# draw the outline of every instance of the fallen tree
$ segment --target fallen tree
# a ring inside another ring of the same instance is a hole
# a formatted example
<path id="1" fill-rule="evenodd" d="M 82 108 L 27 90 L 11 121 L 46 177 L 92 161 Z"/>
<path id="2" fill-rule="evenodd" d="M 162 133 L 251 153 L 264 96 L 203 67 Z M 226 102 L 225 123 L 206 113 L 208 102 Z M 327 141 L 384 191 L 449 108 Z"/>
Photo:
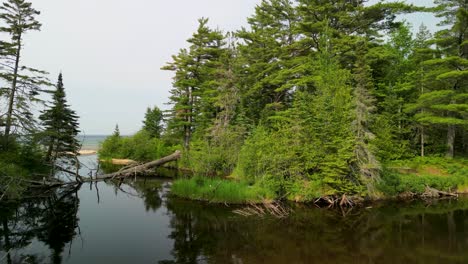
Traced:
<path id="1" fill-rule="evenodd" d="M 157 160 L 146 163 L 139 165 L 138 164 L 130 167 L 127 167 L 122 170 L 113 173 L 101 175 L 96 175 L 96 180 L 101 180 L 117 178 L 122 178 L 134 176 L 147 173 L 149 171 L 154 168 L 162 165 L 169 162 L 177 160 L 181 157 L 181 152 L 177 150 L 177 151 L 170 155 Z"/>

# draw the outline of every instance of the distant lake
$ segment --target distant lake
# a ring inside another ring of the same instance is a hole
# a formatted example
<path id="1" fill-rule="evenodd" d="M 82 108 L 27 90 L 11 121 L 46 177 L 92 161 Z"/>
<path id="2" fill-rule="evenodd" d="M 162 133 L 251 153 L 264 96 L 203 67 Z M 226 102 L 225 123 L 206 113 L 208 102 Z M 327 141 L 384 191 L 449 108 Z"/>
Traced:
<path id="1" fill-rule="evenodd" d="M 103 142 L 108 135 L 79 135 L 78 138 L 80 141 L 82 145 L 82 150 L 98 150 L 99 146 L 99 144 Z"/>

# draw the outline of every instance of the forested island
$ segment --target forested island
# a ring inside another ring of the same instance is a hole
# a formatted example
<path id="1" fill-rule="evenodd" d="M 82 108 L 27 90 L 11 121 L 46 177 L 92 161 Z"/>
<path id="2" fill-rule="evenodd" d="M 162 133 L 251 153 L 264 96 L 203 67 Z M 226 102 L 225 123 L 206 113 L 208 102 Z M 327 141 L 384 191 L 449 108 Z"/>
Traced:
<path id="1" fill-rule="evenodd" d="M 168 166 L 189 173 L 191 177 L 174 180 L 172 194 L 191 199 L 225 203 L 252 203 L 279 200 L 349 204 L 365 199 L 371 200 L 395 197 L 436 197 L 467 192 L 468 185 L 468 8 L 465 0 L 437 0 L 432 7 L 416 6 L 401 2 L 381 2 L 371 5 L 361 1 L 315 1 L 263 0 L 247 20 L 249 26 L 234 32 L 226 32 L 208 27 L 208 18 L 200 18 L 198 27 L 182 50 L 160 69 L 173 72 L 173 86 L 169 100 L 171 108 L 164 111 L 157 107 L 148 108 L 141 131 L 130 137 L 122 137 L 117 126 L 113 134 L 104 141 L 98 154 L 101 161 L 113 159 L 131 159 L 141 163 L 160 159 L 177 151 L 181 152 L 180 159 Z M 78 117 L 67 103 L 62 73 L 54 86 L 44 71 L 21 65 L 22 37 L 30 31 L 40 30 L 41 24 L 35 17 L 40 14 L 26 0 L 9 0 L 4 2 L 0 10 L 2 36 L 10 37 L 1 41 L 1 96 L 2 110 L 0 124 L 3 128 L 0 137 L 0 192 L 3 198 L 17 198 L 28 192 L 31 185 L 59 185 L 63 182 L 55 176 L 58 172 L 70 174 L 76 183 L 91 180 L 78 173 L 79 131 Z M 441 19 L 439 31 L 432 33 L 422 24 L 414 35 L 413 24 L 398 20 L 398 16 L 415 12 L 429 12 Z M 37 114 L 30 106 L 45 103 L 44 110 Z"/>

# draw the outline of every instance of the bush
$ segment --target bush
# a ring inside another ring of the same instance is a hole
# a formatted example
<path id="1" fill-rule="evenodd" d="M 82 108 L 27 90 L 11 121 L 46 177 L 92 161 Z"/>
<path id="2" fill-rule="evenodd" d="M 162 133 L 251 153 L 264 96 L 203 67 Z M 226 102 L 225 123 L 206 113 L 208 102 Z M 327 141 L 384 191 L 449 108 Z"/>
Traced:
<path id="1" fill-rule="evenodd" d="M 34 179 L 34 176 L 40 174 L 46 174 L 50 172 L 50 167 L 45 164 L 43 153 L 38 144 L 32 138 L 24 138 L 20 142 L 13 140 L 10 143 L 7 151 L 0 152 L 0 194 L 4 194 L 9 198 L 18 198 L 26 190 L 27 184 L 21 179 Z M 43 179 L 41 175 L 39 179 Z"/>
<path id="2" fill-rule="evenodd" d="M 241 127 L 234 128 L 230 127 L 203 140 L 197 140 L 192 142 L 190 152 L 186 154 L 188 166 L 196 172 L 205 175 L 220 175 L 225 176 L 231 174 L 237 163 L 240 150 L 244 141 L 245 130 Z"/>
<path id="3" fill-rule="evenodd" d="M 158 159 L 171 153 L 171 149 L 165 146 L 162 140 L 158 138 L 151 137 L 150 133 L 144 130 L 141 130 L 134 135 L 129 137 L 124 137 L 115 134 L 105 139 L 100 148 L 98 154 L 100 159 L 110 159 L 114 158 L 119 159 L 130 159 L 143 162 L 154 160 Z"/>

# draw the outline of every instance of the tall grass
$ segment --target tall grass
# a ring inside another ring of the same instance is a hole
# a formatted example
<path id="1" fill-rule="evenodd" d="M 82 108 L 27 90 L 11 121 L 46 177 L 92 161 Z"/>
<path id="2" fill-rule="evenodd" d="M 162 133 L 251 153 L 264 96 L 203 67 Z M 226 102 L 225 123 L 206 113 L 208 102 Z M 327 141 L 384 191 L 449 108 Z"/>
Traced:
<path id="1" fill-rule="evenodd" d="M 444 191 L 464 193 L 468 191 L 468 164 L 466 159 L 447 159 L 440 157 L 417 157 L 412 159 L 396 161 L 387 164 L 387 168 L 383 174 L 382 180 L 379 184 L 378 188 L 385 196 L 396 196 L 405 192 L 410 192 L 420 194 L 425 191 L 426 186 Z"/>
<path id="2" fill-rule="evenodd" d="M 206 201 L 216 203 L 240 204 L 261 202 L 265 200 L 270 200 L 274 198 L 274 194 L 266 189 L 256 185 L 250 187 L 247 183 L 221 179 L 215 179 L 203 177 L 194 177 L 190 179 L 180 179 L 175 181 L 172 186 L 172 193 L 177 196 L 188 199 Z"/>

